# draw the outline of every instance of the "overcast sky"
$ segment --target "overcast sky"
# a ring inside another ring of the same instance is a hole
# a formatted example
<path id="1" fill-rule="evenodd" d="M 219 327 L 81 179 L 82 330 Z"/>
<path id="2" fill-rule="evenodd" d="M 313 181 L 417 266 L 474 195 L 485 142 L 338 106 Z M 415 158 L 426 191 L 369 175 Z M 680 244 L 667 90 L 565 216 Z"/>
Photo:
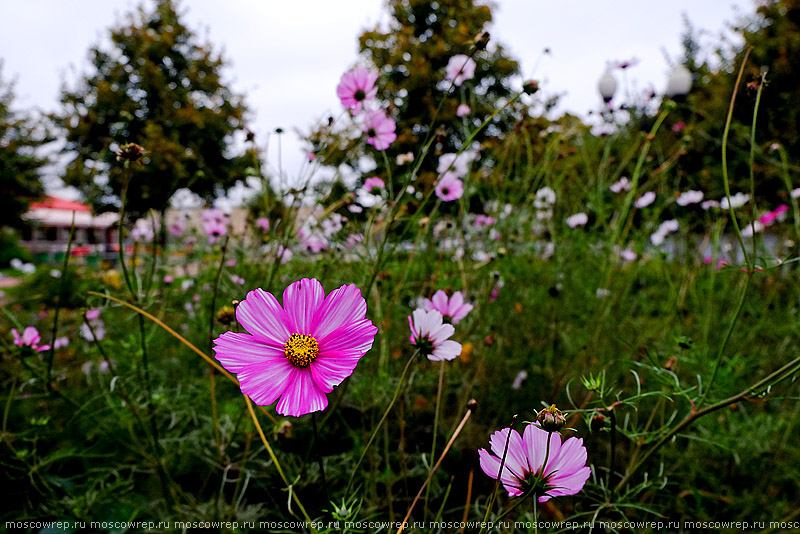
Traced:
<path id="1" fill-rule="evenodd" d="M 387 19 L 381 0 L 230 0 L 182 0 L 188 26 L 222 50 L 228 62 L 226 78 L 235 90 L 245 94 L 248 106 L 253 110 L 252 125 L 261 143 L 277 127 L 305 130 L 318 119 L 341 110 L 335 91 L 339 77 L 357 61 L 357 34 Z M 628 71 L 631 83 L 641 90 L 652 84 L 658 92 L 663 89 L 668 68 L 665 53 L 676 59 L 681 55 L 682 12 L 697 29 L 705 30 L 704 41 L 713 43 L 731 20 L 755 10 L 751 0 L 620 0 L 601 2 L 566 0 L 547 2 L 540 0 L 498 0 L 490 33 L 520 62 L 525 76 L 540 79 L 546 92 L 563 94 L 560 110 L 584 115 L 599 104 L 596 86 L 608 60 L 640 59 L 640 63 Z M 16 79 L 17 107 L 34 108 L 47 112 L 56 110 L 62 80 L 74 80 L 77 72 L 86 72 L 88 47 L 107 39 L 108 28 L 141 2 L 130 0 L 4 0 L 0 2 L 0 56 L 4 80 Z M 298 172 L 306 152 L 292 132 L 283 139 L 283 163 L 289 177 Z M 276 143 L 269 144 L 270 163 L 276 160 Z M 550 56 L 540 57 L 543 48 L 551 49 Z"/>

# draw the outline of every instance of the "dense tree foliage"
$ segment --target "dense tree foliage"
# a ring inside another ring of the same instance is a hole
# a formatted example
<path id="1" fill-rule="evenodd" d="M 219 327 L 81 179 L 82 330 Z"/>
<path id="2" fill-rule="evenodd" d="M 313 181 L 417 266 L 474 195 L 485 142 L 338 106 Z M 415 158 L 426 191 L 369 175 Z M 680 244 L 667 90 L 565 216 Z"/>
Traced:
<path id="1" fill-rule="evenodd" d="M 386 152 L 394 175 L 403 170 L 396 163 L 396 156 L 410 152 L 417 154 L 430 133 L 432 117 L 438 117 L 433 126 L 436 139 L 431 152 L 419 172 L 420 183 L 431 184 L 436 178 L 437 155 L 459 150 L 471 132 L 515 94 L 510 85 L 510 77 L 519 74 L 519 66 L 496 41 L 492 40 L 487 49 L 475 52 L 473 56 L 477 64 L 474 78 L 452 89 L 453 93 L 436 113 L 449 85 L 444 82 L 445 68 L 452 56 L 459 54 L 471 55 L 475 50 L 474 38 L 492 22 L 491 4 L 478 3 L 473 0 L 391 0 L 386 4 L 390 15 L 388 24 L 365 32 L 359 38 L 359 48 L 363 62 L 378 74 L 378 100 L 387 104 L 389 115 L 396 120 L 398 138 Z M 343 135 L 336 124 L 317 129 L 308 136 L 314 150 L 328 166 L 345 164 L 357 170 L 360 157 L 366 154 L 376 162 L 377 168 L 372 174 L 386 176 L 386 163 L 376 151 L 351 135 Z M 494 161 L 491 150 L 497 147 L 502 137 L 513 133 L 520 118 L 527 114 L 527 107 L 520 102 L 504 109 L 473 140 L 481 146 L 482 164 L 489 165 Z M 470 106 L 470 113 L 458 118 L 457 109 L 462 103 Z"/>
<path id="2" fill-rule="evenodd" d="M 234 155 L 231 146 L 234 134 L 243 129 L 246 110 L 242 97 L 232 92 L 220 79 L 225 62 L 209 43 L 200 43 L 194 33 L 184 25 L 175 4 L 170 0 L 159 0 L 151 12 L 141 7 L 110 32 L 112 47 L 105 51 L 98 45 L 89 52 L 93 71 L 72 88 L 65 88 L 62 96 L 63 110 L 57 119 L 66 131 L 66 150 L 75 156 L 68 166 L 65 181 L 80 188 L 96 205 L 120 195 L 125 178 L 118 165 L 113 164 L 115 146 L 134 141 L 148 150 L 143 165 L 136 166 L 130 184 L 127 209 L 136 215 L 150 209 L 163 210 L 176 189 L 187 188 L 207 199 L 244 178 L 247 158 Z"/>
<path id="3" fill-rule="evenodd" d="M 7 226 L 18 227 L 21 223 L 20 216 L 27 210 L 30 203 L 40 197 L 44 192 L 40 177 L 40 168 L 48 162 L 35 150 L 49 140 L 46 132 L 43 126 L 32 121 L 30 117 L 14 109 L 14 99 L 13 84 L 4 82 L 0 76 L 0 227 Z"/>

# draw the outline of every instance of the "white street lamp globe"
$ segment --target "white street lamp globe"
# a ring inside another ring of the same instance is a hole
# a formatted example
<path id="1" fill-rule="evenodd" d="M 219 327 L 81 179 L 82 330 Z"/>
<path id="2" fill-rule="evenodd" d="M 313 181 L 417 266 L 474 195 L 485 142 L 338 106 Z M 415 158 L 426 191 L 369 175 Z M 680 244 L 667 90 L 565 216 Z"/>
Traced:
<path id="1" fill-rule="evenodd" d="M 692 85 L 692 76 L 689 70 L 681 64 L 677 64 L 673 69 L 668 76 L 665 95 L 671 98 L 683 96 L 687 95 L 691 89 Z"/>
<path id="2" fill-rule="evenodd" d="M 605 73 L 600 79 L 598 83 L 598 90 L 604 101 L 607 103 L 613 98 L 617 88 L 617 81 L 608 69 Z"/>

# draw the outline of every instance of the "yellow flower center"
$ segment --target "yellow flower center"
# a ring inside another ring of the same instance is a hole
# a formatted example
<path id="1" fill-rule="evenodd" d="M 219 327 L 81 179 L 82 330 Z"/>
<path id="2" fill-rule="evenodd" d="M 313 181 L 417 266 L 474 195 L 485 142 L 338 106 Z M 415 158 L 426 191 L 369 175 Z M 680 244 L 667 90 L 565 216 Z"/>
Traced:
<path id="1" fill-rule="evenodd" d="M 303 334 L 293 333 L 285 344 L 284 351 L 286 357 L 295 367 L 304 368 L 308 367 L 319 355 L 319 348 L 317 340 L 314 337 Z"/>

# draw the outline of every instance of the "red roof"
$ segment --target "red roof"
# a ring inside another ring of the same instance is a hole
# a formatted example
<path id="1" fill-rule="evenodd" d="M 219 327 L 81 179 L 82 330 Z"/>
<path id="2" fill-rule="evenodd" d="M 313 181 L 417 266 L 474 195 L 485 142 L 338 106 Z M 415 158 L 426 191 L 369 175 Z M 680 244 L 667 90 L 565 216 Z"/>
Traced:
<path id="1" fill-rule="evenodd" d="M 72 201 L 60 198 L 48 196 L 44 201 L 31 203 L 31 209 L 52 209 L 85 212 L 90 212 L 91 210 L 90 206 L 76 201 Z"/>

